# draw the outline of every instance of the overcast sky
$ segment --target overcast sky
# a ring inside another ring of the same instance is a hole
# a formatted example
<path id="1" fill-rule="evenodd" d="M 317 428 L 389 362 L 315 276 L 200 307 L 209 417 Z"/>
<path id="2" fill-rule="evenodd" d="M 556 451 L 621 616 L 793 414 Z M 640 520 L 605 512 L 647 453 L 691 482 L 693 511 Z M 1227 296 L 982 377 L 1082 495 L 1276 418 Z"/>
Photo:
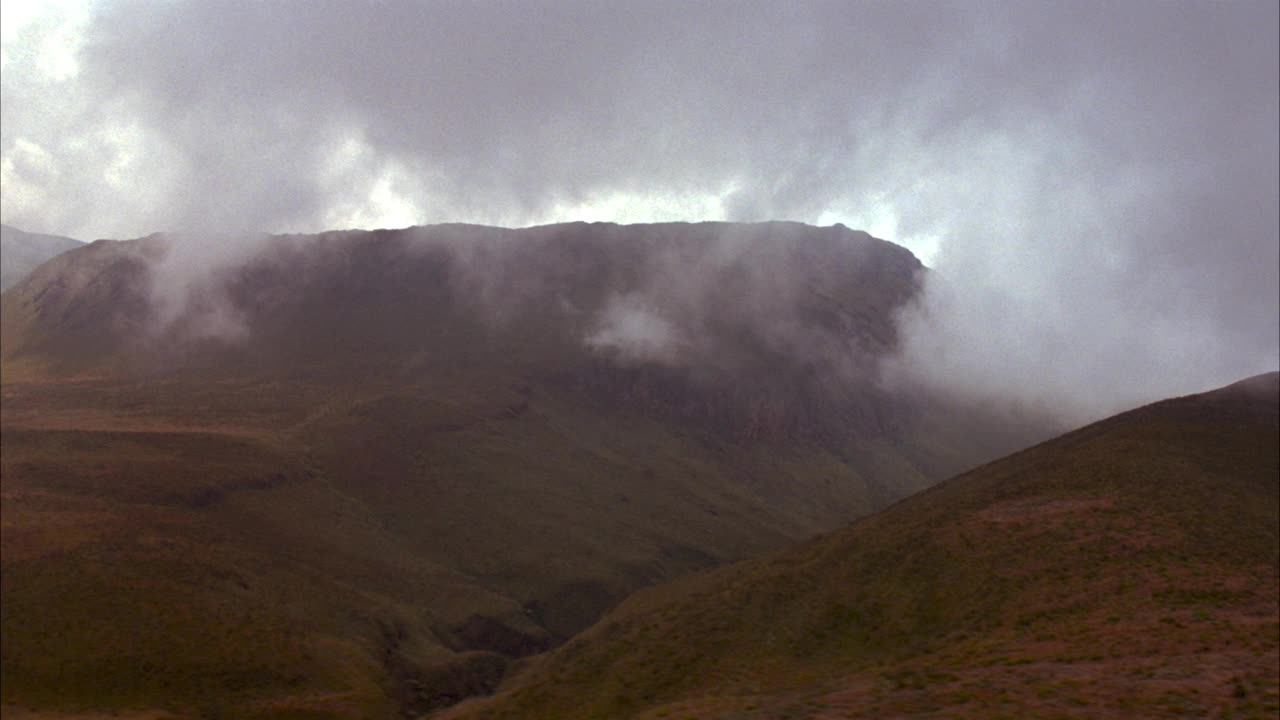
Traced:
<path id="1" fill-rule="evenodd" d="M 565 220 L 792 220 L 849 225 L 904 244 L 941 272 L 923 312 L 913 317 L 910 365 L 986 391 L 1008 384 L 1059 384 L 1054 401 L 1091 382 L 1125 401 L 1275 367 L 1278 361 L 1278 65 L 1276 1 L 948 2 L 313 2 L 6 2 L 3 6 L 2 213 L 6 224 L 87 239 L 186 229 L 297 231 L 458 221 L 517 226 Z"/>

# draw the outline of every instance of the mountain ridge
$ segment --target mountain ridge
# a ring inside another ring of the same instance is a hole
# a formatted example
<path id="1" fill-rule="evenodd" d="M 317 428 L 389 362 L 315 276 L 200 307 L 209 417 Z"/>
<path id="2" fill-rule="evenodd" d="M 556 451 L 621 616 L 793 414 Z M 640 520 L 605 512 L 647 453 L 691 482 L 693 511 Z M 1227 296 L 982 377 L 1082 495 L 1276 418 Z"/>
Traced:
<path id="1" fill-rule="evenodd" d="M 2 296 L 0 350 L 5 550 L 3 557 L 4 701 L 114 708 L 210 702 L 239 717 L 270 717 L 341 694 L 324 712 L 334 717 L 422 712 L 492 688 L 510 661 L 562 642 L 640 587 L 785 545 L 874 510 L 959 469 L 1050 433 L 1047 426 L 876 383 L 875 367 L 894 344 L 893 311 L 917 292 L 920 266 L 907 251 L 849 230 L 788 224 L 617 226 L 570 225 L 517 230 L 459 227 L 272 237 L 149 238 L 91 244 L 54 259 Z M 102 628 L 84 611 L 105 602 L 118 621 Z M 120 674 L 121 655 L 168 673 Z M 269 647 L 283 660 L 266 664 L 250 649 Z M 127 601 L 147 595 L 150 620 Z M 221 674 L 243 678 L 229 692 Z"/>

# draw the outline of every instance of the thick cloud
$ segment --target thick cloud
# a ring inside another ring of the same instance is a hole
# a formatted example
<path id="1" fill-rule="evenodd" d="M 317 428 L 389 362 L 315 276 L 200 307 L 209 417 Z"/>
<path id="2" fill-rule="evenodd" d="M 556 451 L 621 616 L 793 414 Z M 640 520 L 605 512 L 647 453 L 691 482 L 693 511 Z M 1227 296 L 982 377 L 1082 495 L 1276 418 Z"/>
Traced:
<path id="1" fill-rule="evenodd" d="M 556 220 L 787 219 L 861 227 L 914 248 L 939 270 L 922 307 L 903 318 L 909 342 L 895 376 L 1068 406 L 1081 417 L 1162 394 L 1191 390 L 1277 366 L 1278 352 L 1277 8 L 1274 2 L 728 3 L 106 2 L 64 3 L 21 23 L 5 21 L 2 136 L 4 221 L 26 229 L 83 237 L 140 235 L 154 230 L 289 231 L 453 221 L 518 225 Z"/>

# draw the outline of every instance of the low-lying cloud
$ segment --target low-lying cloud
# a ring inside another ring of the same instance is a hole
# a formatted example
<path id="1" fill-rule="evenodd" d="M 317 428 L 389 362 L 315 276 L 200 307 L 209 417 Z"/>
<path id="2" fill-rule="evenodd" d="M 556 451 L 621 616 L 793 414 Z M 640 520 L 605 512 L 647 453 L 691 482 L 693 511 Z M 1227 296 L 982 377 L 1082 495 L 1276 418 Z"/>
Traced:
<path id="1" fill-rule="evenodd" d="M 156 230 L 237 235 L 454 221 L 516 225 L 562 220 L 785 219 L 862 228 L 915 249 L 936 269 L 921 305 L 903 315 L 904 355 L 887 370 L 896 378 L 1061 407 L 1082 418 L 1158 396 L 1200 389 L 1280 365 L 1277 26 L 1275 2 L 881 3 L 830 2 L 745 4 L 168 2 L 70 1 L 18 22 L 6 15 L 0 165 L 5 223 L 83 238 L 139 236 Z"/>
<path id="2" fill-rule="evenodd" d="M 585 338 L 585 343 L 588 347 L 616 352 L 619 359 L 625 362 L 654 362 L 666 364 L 673 363 L 679 355 L 682 343 L 678 332 L 671 322 L 663 317 L 646 303 L 643 298 L 632 295 L 618 296 L 614 295 L 600 312 L 596 326 Z"/>

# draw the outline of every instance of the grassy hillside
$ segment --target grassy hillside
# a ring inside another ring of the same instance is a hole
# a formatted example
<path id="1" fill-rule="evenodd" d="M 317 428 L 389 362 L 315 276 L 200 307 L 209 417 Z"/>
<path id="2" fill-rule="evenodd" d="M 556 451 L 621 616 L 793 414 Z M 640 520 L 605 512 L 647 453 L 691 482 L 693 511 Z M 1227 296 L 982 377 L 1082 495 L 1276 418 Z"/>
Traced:
<path id="1" fill-rule="evenodd" d="M 458 706 L 441 718 L 691 718 L 1080 717 L 1275 717 L 1280 708 L 1276 678 L 1280 677 L 1280 519 L 1276 503 L 1280 488 L 1280 379 L 1273 373 L 1210 393 L 1161 402 L 1092 425 L 952 479 L 843 530 L 793 549 L 641 592 L 564 647 L 527 665 L 494 699 Z"/>
<path id="2" fill-rule="evenodd" d="M 0 571 L 1 699 L 12 708 L 148 710 L 230 717 L 382 717 L 421 713 L 494 688 L 510 662 L 565 640 L 637 588 L 778 548 L 885 506 L 957 469 L 1029 440 L 1044 429 L 930 397 L 879 388 L 869 370 L 894 345 L 891 312 L 915 292 L 919 264 L 904 250 L 849 230 L 788 224 L 627 226 L 573 224 L 515 231 L 459 226 L 299 237 L 173 239 L 94 243 L 54 259 L 3 295 Z"/>

